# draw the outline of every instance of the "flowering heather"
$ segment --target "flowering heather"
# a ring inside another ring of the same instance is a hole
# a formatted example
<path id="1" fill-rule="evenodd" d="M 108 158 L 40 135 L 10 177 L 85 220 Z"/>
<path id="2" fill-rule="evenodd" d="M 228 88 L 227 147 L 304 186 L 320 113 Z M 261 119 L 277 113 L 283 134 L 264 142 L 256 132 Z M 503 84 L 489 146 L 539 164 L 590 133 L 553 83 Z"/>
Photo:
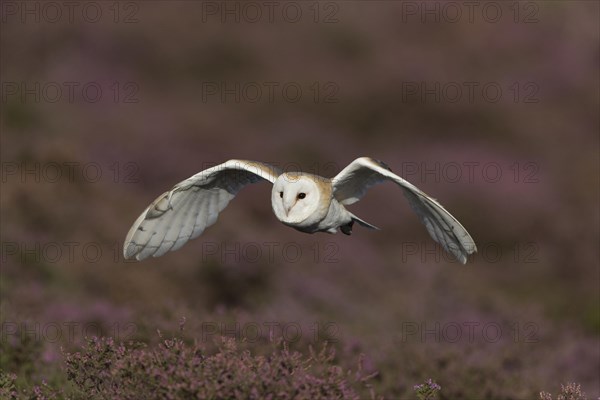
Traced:
<path id="1" fill-rule="evenodd" d="M 437 394 L 441 390 L 441 386 L 436 383 L 431 379 L 428 379 L 426 383 L 415 385 L 413 388 L 418 399 L 421 400 L 434 400 L 438 398 Z"/>
<path id="2" fill-rule="evenodd" d="M 190 398 L 265 399 L 358 399 L 359 396 L 353 387 L 369 378 L 356 375 L 333 364 L 334 352 L 325 346 L 318 352 L 311 352 L 308 357 L 288 349 L 287 345 L 274 342 L 273 352 L 266 356 L 254 356 L 248 351 L 240 350 L 235 340 L 230 338 L 221 338 L 218 345 L 220 350 L 214 354 L 208 354 L 203 346 L 196 344 L 187 344 L 180 338 L 166 339 L 153 349 L 140 344 L 118 344 L 109 338 L 91 338 L 80 352 L 66 354 L 68 379 L 76 386 L 77 392 L 85 396 L 116 399 L 151 398 L 171 399 Z"/>
<path id="3" fill-rule="evenodd" d="M 556 400 L 586 400 L 587 398 L 586 394 L 582 392 L 580 384 L 572 383 L 568 383 L 565 385 L 561 385 L 561 392 L 557 395 Z M 540 400 L 553 400 L 552 394 L 542 391 L 540 394 Z"/>
<path id="4" fill-rule="evenodd" d="M 0 370 L 0 399 L 5 400 L 18 400 L 22 399 L 33 400 L 56 400 L 65 398 L 65 395 L 63 391 L 49 386 L 47 382 L 42 381 L 40 385 L 33 385 L 32 387 L 19 391 L 17 387 L 17 376 L 14 374 L 6 373 Z"/>

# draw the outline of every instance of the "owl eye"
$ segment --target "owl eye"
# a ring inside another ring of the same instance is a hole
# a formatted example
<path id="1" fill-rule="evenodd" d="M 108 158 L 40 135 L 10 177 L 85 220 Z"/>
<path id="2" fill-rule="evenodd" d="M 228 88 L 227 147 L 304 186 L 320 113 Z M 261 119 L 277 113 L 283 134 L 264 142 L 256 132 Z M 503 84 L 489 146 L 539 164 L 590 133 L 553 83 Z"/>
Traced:
<path id="1" fill-rule="evenodd" d="M 306 197 L 306 193 L 299 193 L 298 196 L 299 199 L 304 199 Z"/>
<path id="2" fill-rule="evenodd" d="M 279 192 L 280 196 L 280 198 L 283 198 L 283 191 Z"/>

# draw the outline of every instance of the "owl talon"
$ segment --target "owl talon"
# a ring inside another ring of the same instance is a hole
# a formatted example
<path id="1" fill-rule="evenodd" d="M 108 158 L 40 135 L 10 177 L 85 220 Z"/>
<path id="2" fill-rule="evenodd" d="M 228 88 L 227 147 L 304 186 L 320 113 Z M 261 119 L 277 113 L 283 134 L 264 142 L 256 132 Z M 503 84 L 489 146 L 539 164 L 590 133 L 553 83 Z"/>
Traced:
<path id="1" fill-rule="evenodd" d="M 351 222 L 347 224 L 340 227 L 341 232 L 347 235 L 351 235 L 352 231 L 352 226 L 353 228 L 354 221 L 352 220 Z"/>

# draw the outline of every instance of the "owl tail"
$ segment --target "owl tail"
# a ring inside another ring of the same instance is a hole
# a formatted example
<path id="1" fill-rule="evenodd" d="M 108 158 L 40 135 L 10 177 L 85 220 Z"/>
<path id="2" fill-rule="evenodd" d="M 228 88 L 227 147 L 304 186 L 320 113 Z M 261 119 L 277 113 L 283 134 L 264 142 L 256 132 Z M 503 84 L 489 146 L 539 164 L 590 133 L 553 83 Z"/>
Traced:
<path id="1" fill-rule="evenodd" d="M 343 233 L 347 235 L 350 235 L 352 231 L 352 225 L 356 222 L 360 225 L 367 228 L 371 229 L 380 230 L 380 228 L 370 224 L 351 213 L 349 213 L 351 217 L 351 222 L 346 225 L 341 226 L 340 228 Z"/>
<path id="2" fill-rule="evenodd" d="M 381 230 L 381 229 L 371 224 L 370 224 L 354 215 L 355 214 L 351 214 L 352 220 L 357 222 L 358 224 L 362 226 L 370 229 Z"/>

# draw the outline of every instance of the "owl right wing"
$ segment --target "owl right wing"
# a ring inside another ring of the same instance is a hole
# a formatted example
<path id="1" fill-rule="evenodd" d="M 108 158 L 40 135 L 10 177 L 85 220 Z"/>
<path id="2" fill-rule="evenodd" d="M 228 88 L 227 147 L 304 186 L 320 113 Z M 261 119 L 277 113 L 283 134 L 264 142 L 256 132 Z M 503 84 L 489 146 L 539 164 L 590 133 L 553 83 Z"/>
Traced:
<path id="1" fill-rule="evenodd" d="M 169 251 L 177 250 L 187 242 L 197 237 L 208 227 L 216 222 L 218 215 L 244 186 L 263 180 L 273 183 L 281 173 L 280 169 L 265 163 L 243 160 L 230 160 L 224 163 L 200 172 L 174 186 L 171 190 L 162 194 L 144 210 L 129 230 L 124 243 L 123 253 L 125 258 L 141 260 L 151 256 L 158 257 Z"/>

